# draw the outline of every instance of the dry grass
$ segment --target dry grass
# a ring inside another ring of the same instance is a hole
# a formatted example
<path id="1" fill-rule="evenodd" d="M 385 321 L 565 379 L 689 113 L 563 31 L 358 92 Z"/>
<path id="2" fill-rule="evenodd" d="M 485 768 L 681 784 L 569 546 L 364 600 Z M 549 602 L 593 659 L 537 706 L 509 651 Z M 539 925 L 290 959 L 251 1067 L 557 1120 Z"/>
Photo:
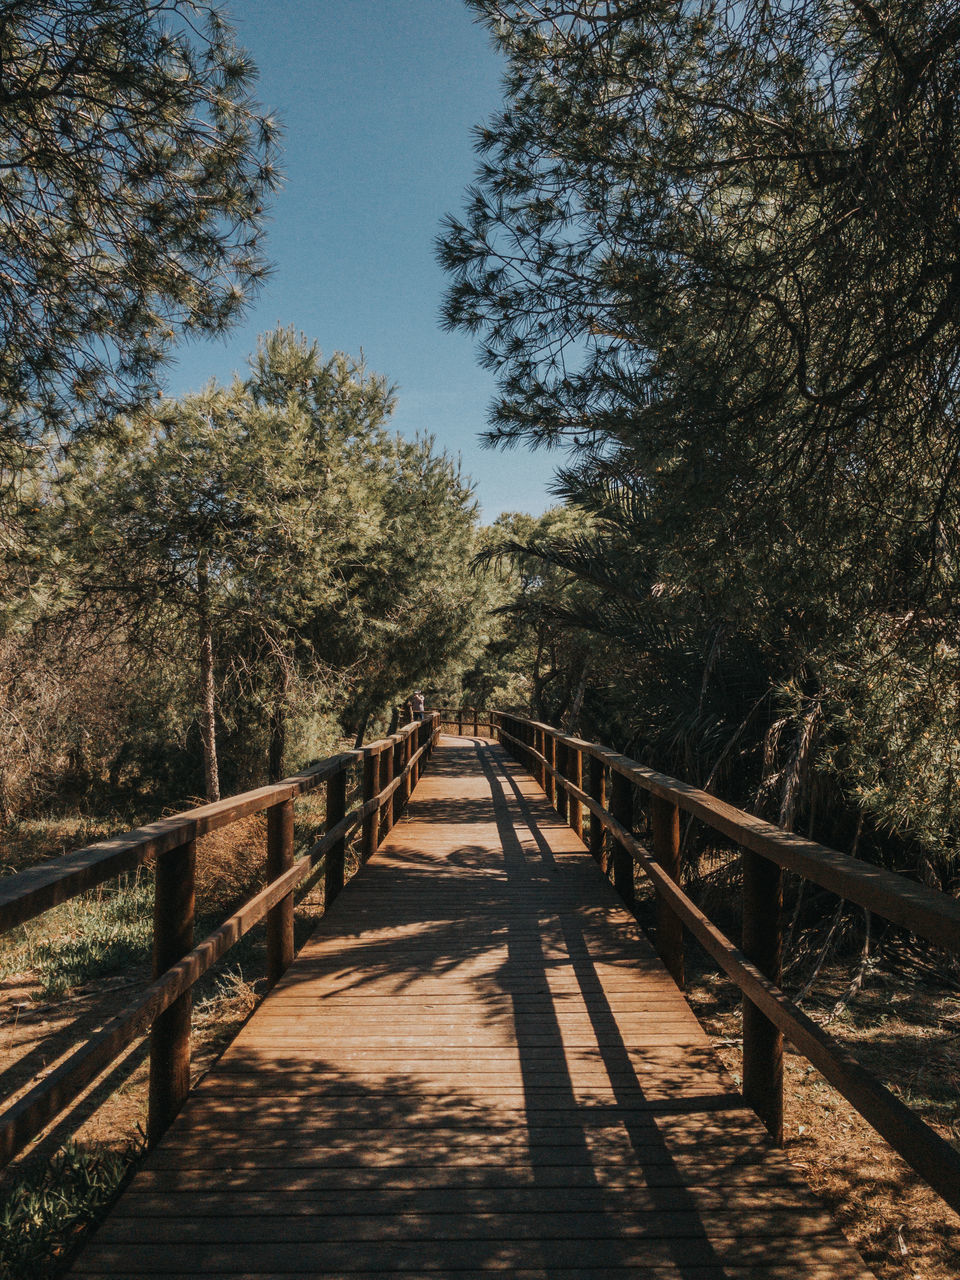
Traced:
<path id="1" fill-rule="evenodd" d="M 197 842 L 197 915 L 202 918 L 225 917 L 266 883 L 266 815 L 255 814 L 206 835 Z"/>
<path id="2" fill-rule="evenodd" d="M 956 1280 L 960 1274 L 960 1220 L 814 1068 L 787 1046 L 785 1065 L 786 1151 L 880 1280 Z M 829 1030 L 947 1139 L 958 1142 L 960 1107 L 958 1092 L 960 1001 L 953 989 L 905 979 L 890 971 L 876 970 L 841 1020 L 832 1021 Z M 717 1053 L 739 1083 L 742 1069 L 742 1022 L 737 995 L 727 981 L 705 968 L 692 971 L 687 993 L 706 1030 L 716 1037 Z M 826 1023 L 849 982 L 849 968 L 837 965 L 821 974 L 815 993 L 804 1004 L 815 1020 Z"/>

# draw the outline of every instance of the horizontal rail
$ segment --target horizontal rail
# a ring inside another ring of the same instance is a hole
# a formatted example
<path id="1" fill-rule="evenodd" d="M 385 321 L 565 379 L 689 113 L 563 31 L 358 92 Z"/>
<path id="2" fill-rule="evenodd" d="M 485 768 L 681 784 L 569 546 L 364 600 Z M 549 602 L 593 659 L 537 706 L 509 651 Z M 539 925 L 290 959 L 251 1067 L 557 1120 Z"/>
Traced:
<path id="1" fill-rule="evenodd" d="M 464 737 L 468 734 L 479 735 L 482 726 L 492 736 L 495 729 L 495 712 L 488 711 L 475 707 L 461 707 L 457 708 L 436 708 L 436 713 L 440 718 L 441 725 L 455 726 L 459 735 Z"/>
<path id="2" fill-rule="evenodd" d="M 682 781 L 656 771 L 600 745 L 564 735 L 539 722 L 524 721 L 535 728 L 552 733 L 556 741 L 593 757 L 653 795 L 668 800 L 740 845 L 830 891 L 960 955 L 960 904 L 946 895 L 895 873 L 768 823 Z M 589 798 L 581 791 L 576 798 L 589 808 Z M 546 758 L 538 754 L 539 762 L 548 768 Z M 562 784 L 569 792 L 571 784 L 564 777 Z M 524 750 L 533 753 L 533 749 L 521 741 Z"/>
<path id="3" fill-rule="evenodd" d="M 498 737 L 537 764 L 562 792 L 588 810 L 652 881 L 657 893 L 752 1003 L 955 1210 L 960 1210 L 960 1154 L 833 1038 L 813 1021 L 698 908 L 637 837 L 588 792 L 572 783 L 542 752 L 504 727 L 504 720 L 513 720 L 595 760 L 662 799 L 667 799 L 713 825 L 714 805 L 704 806 L 701 799 L 715 799 L 603 747 L 564 735 L 545 724 L 499 715 Z M 938 942 L 957 905 L 950 898 L 940 903 L 935 893 L 925 889 L 916 914 L 931 931 L 925 935 Z M 806 840 L 805 856 L 819 862 L 817 851 L 823 849 L 831 856 L 829 870 L 830 879 L 839 871 L 849 876 L 870 865 Z M 723 806 L 725 826 L 721 829 L 740 843 L 739 830 L 752 830 L 751 816 L 718 801 Z M 764 823 L 761 840 L 748 848 L 785 866 L 767 847 L 779 852 L 779 842 L 768 835 L 790 835 Z M 924 888 L 888 871 L 883 879 L 887 895 L 903 886 Z M 956 936 L 949 938 L 956 950 Z"/>
<path id="4" fill-rule="evenodd" d="M 403 786 L 432 747 L 436 722 L 427 725 L 432 730 L 393 779 L 327 830 L 306 853 L 239 908 L 199 944 L 185 954 L 47 1076 L 0 1115 L 0 1167 L 10 1161 L 120 1055 L 127 1046 L 144 1033 L 212 967 L 226 952 L 300 885 L 309 872 L 321 863 L 328 851 L 354 833 Z M 170 819 L 170 824 L 186 818 L 166 836 L 172 842 L 143 856 L 140 862 L 192 840 L 199 823 L 205 832 L 306 792 L 322 781 L 333 778 L 367 755 L 389 751 L 422 728 L 420 722 L 356 751 L 337 754 L 306 773 L 271 786 Z M 147 847 L 140 834 L 153 828 L 143 828 L 120 839 L 120 844 Z M 95 866 L 102 870 L 114 851 L 109 849 Z M 55 879 L 40 887 L 43 894 L 58 883 Z M 64 883 L 70 885 L 74 867 L 69 867 Z M 188 832 L 186 839 L 172 840 L 177 832 Z M 204 825 L 212 811 L 216 811 L 212 825 Z M 227 808 L 235 816 L 221 820 Z M 32 885 L 25 890 L 28 895 L 39 891 Z M 260 802 L 265 794 L 271 798 L 266 806 Z M 72 862 L 71 854 L 57 862 Z M 102 874 L 96 884 L 109 877 Z"/>
<path id="5" fill-rule="evenodd" d="M 88 846 L 0 880 L 0 935 L 95 886 L 155 859 L 159 855 L 282 802 L 308 792 L 354 763 L 362 753 L 354 750 L 328 758 L 304 773 L 224 800 L 213 802 Z"/>

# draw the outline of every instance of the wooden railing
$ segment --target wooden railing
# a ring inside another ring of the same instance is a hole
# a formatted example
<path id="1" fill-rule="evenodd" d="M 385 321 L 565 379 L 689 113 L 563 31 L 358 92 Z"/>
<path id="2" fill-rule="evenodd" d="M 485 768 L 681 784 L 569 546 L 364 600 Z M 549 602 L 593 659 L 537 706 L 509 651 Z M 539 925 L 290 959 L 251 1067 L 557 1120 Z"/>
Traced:
<path id="1" fill-rule="evenodd" d="M 423 720 L 406 726 L 393 736 L 321 761 L 301 775 L 177 815 L 0 880 L 0 935 L 112 878 L 148 863 L 156 864 L 152 984 L 38 1084 L 0 1114 L 0 1165 L 5 1164 L 31 1141 L 135 1040 L 151 1028 L 148 1138 L 155 1141 L 177 1113 L 189 1088 L 192 987 L 255 924 L 266 918 L 268 980 L 275 983 L 293 959 L 294 890 L 322 863 L 326 908 L 344 886 L 346 841 L 360 828 L 360 862 L 369 858 L 402 812 L 439 733 L 439 714 L 429 712 Z M 197 838 L 264 810 L 267 814 L 267 885 L 202 941 L 194 946 L 195 867 Z M 294 859 L 294 800 L 326 784 L 325 833 L 304 856 Z M 359 765 L 362 769 L 361 802 L 347 813 L 347 773 Z"/>
<path id="2" fill-rule="evenodd" d="M 657 903 L 656 946 L 679 986 L 684 984 L 683 930 L 686 926 L 743 993 L 743 1095 L 779 1144 L 783 1138 L 783 1041 L 784 1035 L 954 1209 L 960 1211 L 960 1155 L 780 990 L 782 935 L 782 873 L 785 868 L 953 953 L 960 954 L 960 905 L 952 898 L 906 878 L 767 823 L 681 781 L 655 771 L 598 744 L 573 738 L 550 726 L 506 713 L 494 713 L 498 739 L 533 775 L 559 813 L 584 840 L 629 907 L 634 903 L 634 867 L 639 866 L 653 882 Z M 741 948 L 728 939 L 679 887 L 681 864 L 679 811 L 690 814 L 734 842 L 742 852 L 743 919 Z M 650 848 L 634 833 L 634 805 L 638 792 L 648 798 Z M 589 814 L 588 830 L 584 831 L 584 810 Z"/>
<path id="3" fill-rule="evenodd" d="M 461 707 L 459 708 L 443 708 L 438 711 L 443 732 L 454 733 L 460 736 L 481 736 L 494 737 L 493 713 L 474 707 Z"/>

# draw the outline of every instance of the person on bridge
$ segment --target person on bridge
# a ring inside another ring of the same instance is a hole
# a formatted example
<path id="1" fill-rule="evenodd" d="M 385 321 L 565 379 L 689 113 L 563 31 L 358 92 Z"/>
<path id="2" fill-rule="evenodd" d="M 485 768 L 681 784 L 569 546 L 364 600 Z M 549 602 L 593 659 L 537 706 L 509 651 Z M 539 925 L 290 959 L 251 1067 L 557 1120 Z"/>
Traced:
<path id="1" fill-rule="evenodd" d="M 414 721 L 422 721 L 424 716 L 425 704 L 424 694 L 418 690 L 413 695 L 410 701 Z"/>

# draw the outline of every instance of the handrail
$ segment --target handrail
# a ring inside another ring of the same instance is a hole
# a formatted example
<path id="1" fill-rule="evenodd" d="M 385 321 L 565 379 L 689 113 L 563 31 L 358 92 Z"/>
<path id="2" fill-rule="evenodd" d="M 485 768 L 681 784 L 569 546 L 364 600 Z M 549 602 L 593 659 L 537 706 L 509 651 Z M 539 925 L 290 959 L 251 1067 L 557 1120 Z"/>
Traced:
<path id="1" fill-rule="evenodd" d="M 780 990 L 781 868 L 789 868 L 955 952 L 960 950 L 960 906 L 946 895 L 766 823 L 683 782 L 657 772 L 603 746 L 572 737 L 546 724 L 505 713 L 495 713 L 498 739 L 529 766 L 536 779 L 577 833 L 582 834 L 582 808 L 590 813 L 589 847 L 606 872 L 610 868 L 603 833 L 612 837 L 614 882 L 629 906 L 633 905 L 633 866 L 637 863 L 653 882 L 658 902 L 657 946 L 668 968 L 683 987 L 682 925 L 690 931 L 740 989 L 744 996 L 743 1093 L 780 1144 L 783 1136 L 782 1042 L 784 1034 L 955 1210 L 960 1210 L 960 1154 Z M 679 887 L 680 858 L 678 813 L 681 808 L 734 840 L 744 851 L 744 945 L 738 949 Z M 633 786 L 651 795 L 652 853 L 633 833 Z M 584 755 L 590 762 L 589 791 L 582 786 Z"/>
<path id="2" fill-rule="evenodd" d="M 301 775 L 186 811 L 50 860 L 0 880 L 0 930 L 2 934 L 85 891 L 220 828 L 312 790 L 354 762 L 360 752 L 344 752 L 328 758 Z"/>
<path id="3" fill-rule="evenodd" d="M 268 920 L 268 975 L 275 982 L 293 958 L 293 891 L 322 861 L 325 873 L 325 909 L 344 886 L 344 842 L 362 826 L 361 861 L 370 858 L 405 806 L 439 734 L 439 716 L 433 713 L 386 739 L 325 759 L 304 773 L 278 783 L 197 808 L 33 868 L 0 882 L 0 934 L 116 875 L 155 859 L 157 869 L 154 926 L 155 981 L 46 1077 L 0 1115 L 0 1166 L 8 1162 L 80 1094 L 136 1038 L 152 1026 L 149 1137 L 154 1142 L 176 1115 L 189 1087 L 190 992 L 196 981 L 260 920 Z M 197 837 L 263 810 L 268 814 L 268 883 L 199 944 L 193 945 L 193 882 Z M 327 830 L 299 860 L 293 860 L 293 800 L 327 781 Z M 347 770 L 363 763 L 362 804 L 343 813 Z"/>
<path id="4" fill-rule="evenodd" d="M 479 707 L 438 708 L 442 725 L 455 725 L 459 736 L 464 736 L 466 727 L 466 732 L 479 737 L 481 725 L 485 727 L 492 737 L 494 730 L 493 712 L 484 710 Z"/>
<path id="5" fill-rule="evenodd" d="M 890 871 L 769 823 L 685 782 L 653 770 L 612 750 L 552 730 L 555 740 L 570 749 L 596 759 L 651 794 L 668 801 L 727 836 L 740 845 L 826 889 L 960 955 L 960 903 L 949 896 Z M 590 809 L 592 799 L 581 790 L 574 798 Z M 550 728 L 538 722 L 528 721 L 537 730 Z M 570 779 L 563 779 L 563 787 L 572 794 Z"/>

